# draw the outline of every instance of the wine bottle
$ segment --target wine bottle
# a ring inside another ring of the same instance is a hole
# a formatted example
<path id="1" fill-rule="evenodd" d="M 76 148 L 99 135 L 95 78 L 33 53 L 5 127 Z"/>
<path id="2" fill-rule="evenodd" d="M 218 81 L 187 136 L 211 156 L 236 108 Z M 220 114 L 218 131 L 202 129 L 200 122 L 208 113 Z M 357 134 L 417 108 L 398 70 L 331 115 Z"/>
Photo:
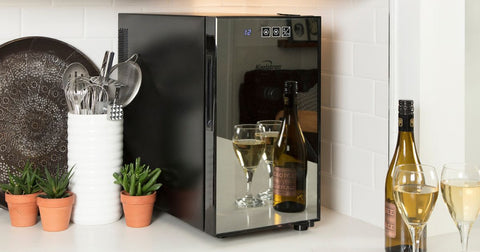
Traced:
<path id="1" fill-rule="evenodd" d="M 420 164 L 415 144 L 413 132 L 414 130 L 414 108 L 412 100 L 399 100 L 398 126 L 399 130 L 395 151 L 388 170 L 385 185 L 385 252 L 398 252 L 411 251 L 412 247 L 412 242 L 407 225 L 404 222 L 396 206 L 394 201 L 392 181 L 396 166 L 403 164 Z M 426 227 L 420 239 L 420 250 L 424 252 L 426 251 Z"/>
<path id="2" fill-rule="evenodd" d="M 306 205 L 306 184 L 307 162 L 307 157 L 305 140 L 298 120 L 296 96 L 298 87 L 296 81 L 286 81 L 284 91 L 284 116 L 279 135 L 276 141 L 274 149 L 273 170 L 273 206 L 275 210 L 282 212 L 300 212 L 304 210 Z"/>

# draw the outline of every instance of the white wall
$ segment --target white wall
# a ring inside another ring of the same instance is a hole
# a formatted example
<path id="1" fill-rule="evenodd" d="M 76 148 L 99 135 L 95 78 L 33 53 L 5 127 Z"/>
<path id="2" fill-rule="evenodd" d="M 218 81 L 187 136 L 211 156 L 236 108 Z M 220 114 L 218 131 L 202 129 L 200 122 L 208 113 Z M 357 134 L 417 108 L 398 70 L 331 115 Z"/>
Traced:
<path id="1" fill-rule="evenodd" d="M 399 57 L 394 54 L 392 60 L 394 65 L 401 67 L 391 68 L 395 77 L 392 83 L 392 90 L 402 90 L 391 96 L 391 104 L 396 103 L 401 94 L 416 99 L 417 145 L 421 162 L 436 165 L 439 177 L 441 173 L 441 165 L 450 162 L 464 162 L 465 156 L 465 2 L 456 0 L 423 0 L 419 1 L 403 0 L 391 0 L 396 5 L 403 5 L 403 8 L 397 8 L 393 13 L 394 19 L 410 17 L 411 22 L 406 26 L 401 23 L 397 23 L 392 28 L 397 36 L 392 40 L 393 44 L 403 43 L 407 40 L 416 45 L 410 48 L 402 47 L 409 57 Z M 448 232 L 456 232 L 455 226 L 449 215 L 444 201 L 439 197 L 433 214 L 428 224 L 429 236 Z M 412 70 L 410 71 L 394 71 L 400 68 Z M 414 85 L 405 82 L 413 78 Z M 396 124 L 395 120 L 391 117 L 391 125 Z M 390 106 L 391 111 L 395 111 L 395 107 Z M 408 27 L 414 27 L 411 31 Z"/>
<path id="2" fill-rule="evenodd" d="M 226 12 L 249 13 L 292 13 L 321 15 L 323 19 L 322 50 L 322 175 L 322 204 L 343 213 L 383 227 L 384 213 L 384 180 L 387 169 L 388 125 L 388 0 L 308 0 L 298 1 L 276 0 L 255 1 L 249 0 L 170 0 L 166 1 L 142 0 L 133 1 L 125 0 L 0 0 L 0 44 L 19 37 L 37 35 L 53 37 L 68 42 L 82 51 L 99 65 L 105 50 L 117 50 L 117 12 Z"/>
<path id="3" fill-rule="evenodd" d="M 466 126 L 465 132 L 466 138 L 466 145 L 465 149 L 466 153 L 466 160 L 470 162 L 480 163 L 480 155 L 477 154 L 480 149 L 480 131 L 478 130 L 480 127 L 480 113 L 478 113 L 480 106 L 480 99 L 478 99 L 480 94 L 480 87 L 479 83 L 480 79 L 480 18 L 478 14 L 480 11 L 480 1 L 476 0 L 466 0 L 465 10 L 466 8 L 465 39 L 465 58 L 466 65 L 465 88 L 466 100 L 465 104 L 466 110 L 465 114 Z"/>

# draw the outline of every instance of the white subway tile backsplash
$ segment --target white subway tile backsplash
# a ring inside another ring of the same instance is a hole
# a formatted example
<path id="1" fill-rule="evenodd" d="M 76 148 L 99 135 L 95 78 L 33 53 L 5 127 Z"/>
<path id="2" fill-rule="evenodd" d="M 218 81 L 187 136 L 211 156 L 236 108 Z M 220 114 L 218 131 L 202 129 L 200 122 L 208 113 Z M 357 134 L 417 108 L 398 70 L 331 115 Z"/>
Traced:
<path id="1" fill-rule="evenodd" d="M 138 6 L 154 6 L 160 1 L 154 0 L 118 0 L 114 0 L 114 6 L 129 6 L 133 5 Z"/>
<path id="2" fill-rule="evenodd" d="M 374 180 L 375 184 L 375 189 L 379 191 L 383 190 L 384 189 L 386 176 L 388 170 L 389 162 L 387 155 L 375 153 L 374 156 L 374 164 L 375 176 Z"/>
<path id="3" fill-rule="evenodd" d="M 0 6 L 30 6 L 35 6 L 40 7 L 51 6 L 52 4 L 52 0 L 0 0 Z"/>
<path id="4" fill-rule="evenodd" d="M 388 77 L 388 45 L 358 44 L 354 45 L 354 74 L 357 76 L 375 79 L 380 80 L 387 81 Z"/>
<path id="5" fill-rule="evenodd" d="M 22 36 L 30 36 L 35 35 L 48 36 L 58 38 L 79 38 L 84 36 L 84 8 L 24 8 L 22 12 Z"/>
<path id="6" fill-rule="evenodd" d="M 118 33 L 116 28 L 118 24 L 118 13 L 110 8 L 100 8 L 85 8 L 85 36 L 88 38 L 109 38 L 116 37 Z"/>
<path id="7" fill-rule="evenodd" d="M 266 7 L 265 8 L 259 7 L 254 8 L 243 6 L 192 6 L 190 11 L 201 13 L 232 13 L 236 14 L 249 13 L 249 9 L 253 9 L 257 10 L 256 13 L 263 14 L 271 14 L 271 6 L 270 8 Z"/>
<path id="8" fill-rule="evenodd" d="M 388 8 L 388 1 L 382 0 L 353 0 L 355 8 Z"/>
<path id="9" fill-rule="evenodd" d="M 260 1 L 256 0 L 246 0 L 240 5 L 253 6 L 266 6 L 270 7 L 275 6 L 277 7 L 282 6 L 290 6 L 290 4 L 286 1 L 265 0 Z M 224 5 L 228 5 L 232 2 L 238 5 L 239 2 L 243 2 L 242 1 L 234 0 L 232 1 L 228 0 L 226 1 L 222 1 L 223 6 Z"/>
<path id="10" fill-rule="evenodd" d="M 383 8 L 379 9 L 375 9 L 375 39 L 376 43 L 383 44 L 388 44 L 389 28 L 389 12 L 387 8 Z"/>
<path id="11" fill-rule="evenodd" d="M 355 183 L 373 188 L 373 154 L 369 151 L 359 148 L 345 145 L 341 144 L 333 144 L 332 153 L 332 172 L 333 176 L 346 180 L 350 182 Z"/>
<path id="12" fill-rule="evenodd" d="M 374 42 L 374 37 L 375 25 L 374 20 L 375 16 L 374 9 L 370 8 L 351 8 L 347 9 L 335 9 L 333 14 L 334 16 L 334 28 L 333 39 L 336 40 L 348 41 L 357 42 Z"/>
<path id="13" fill-rule="evenodd" d="M 352 142 L 352 113 L 347 111 L 326 108 L 322 108 L 321 113 L 321 130 L 322 140 L 331 141 L 336 143 L 351 144 Z"/>
<path id="14" fill-rule="evenodd" d="M 329 142 L 322 141 L 320 146 L 321 152 L 320 154 L 321 170 L 323 173 L 331 175 L 332 171 L 332 144 Z"/>
<path id="15" fill-rule="evenodd" d="M 247 6 L 247 0 L 221 0 L 221 6 Z"/>
<path id="16" fill-rule="evenodd" d="M 317 11 L 313 14 L 320 16 L 321 16 L 321 37 L 330 39 L 332 38 L 333 30 L 333 17 L 332 10 L 320 10 L 322 11 Z"/>
<path id="17" fill-rule="evenodd" d="M 138 5 L 114 5 L 113 10 L 117 13 L 140 13 L 144 12 L 142 7 Z M 113 29 L 117 30 L 117 25 L 114 26 Z"/>
<path id="18" fill-rule="evenodd" d="M 115 0 L 80 0 L 82 1 L 76 0 L 53 0 L 53 6 L 112 6 L 114 1 Z"/>
<path id="19" fill-rule="evenodd" d="M 330 175 L 321 173 L 321 183 L 322 187 L 321 192 L 321 201 L 322 205 L 344 214 L 351 215 L 352 200 L 351 197 L 351 183 Z"/>
<path id="20" fill-rule="evenodd" d="M 379 153 L 383 154 L 387 154 L 388 146 L 388 119 L 365 114 L 353 114 L 353 145 L 360 148 L 370 150 Z"/>
<path id="21" fill-rule="evenodd" d="M 96 66 L 100 68 L 103 60 L 104 54 L 106 50 L 117 52 L 112 46 L 112 39 L 108 38 L 104 39 L 96 39 L 91 38 L 87 39 L 64 39 L 64 41 L 70 44 L 76 48 L 81 51 L 94 62 Z M 117 62 L 117 54 L 115 56 L 114 62 Z"/>
<path id="22" fill-rule="evenodd" d="M 388 118 L 388 110 L 389 106 L 388 103 L 389 103 L 388 98 L 389 97 L 388 90 L 388 85 L 386 82 L 378 81 L 375 84 L 375 115 L 385 118 Z"/>
<path id="23" fill-rule="evenodd" d="M 1 26 L 0 33 L 0 38 L 10 38 L 19 37 L 21 33 L 20 18 L 21 20 L 21 10 L 22 9 L 18 8 L 2 7 L 4 8 L 0 8 L 0 22 Z"/>
<path id="24" fill-rule="evenodd" d="M 333 107 L 357 112 L 368 113 L 374 113 L 374 103 L 375 99 L 374 94 L 375 94 L 374 89 L 375 85 L 373 80 L 363 79 L 351 77 L 344 77 L 338 76 L 332 78 L 331 85 L 332 92 L 331 103 Z"/>
<path id="25" fill-rule="evenodd" d="M 353 44 L 348 42 L 341 42 L 325 40 L 322 40 L 322 70 L 330 73 L 344 75 L 353 75 Z"/>
<path id="26" fill-rule="evenodd" d="M 352 217 L 358 218 L 375 225 L 379 227 L 383 227 L 384 225 L 384 208 L 385 204 L 384 199 L 384 193 L 380 190 L 375 190 L 369 187 L 354 184 L 352 187 Z"/>
<path id="27" fill-rule="evenodd" d="M 321 106 L 330 106 L 331 102 L 331 76 L 326 75 L 322 75 L 321 78 Z"/>
<path id="28" fill-rule="evenodd" d="M 318 1 L 317 4 L 320 8 L 352 8 L 353 6 L 353 0 L 320 0 L 322 1 Z"/>

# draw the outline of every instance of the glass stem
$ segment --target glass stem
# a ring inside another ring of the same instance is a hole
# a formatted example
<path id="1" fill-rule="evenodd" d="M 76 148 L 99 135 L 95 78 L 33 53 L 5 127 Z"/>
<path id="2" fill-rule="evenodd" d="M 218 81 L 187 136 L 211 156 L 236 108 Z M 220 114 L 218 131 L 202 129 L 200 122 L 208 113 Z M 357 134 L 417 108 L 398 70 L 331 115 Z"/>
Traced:
<path id="1" fill-rule="evenodd" d="M 269 175 L 268 186 L 268 190 L 272 190 L 273 182 L 273 163 L 274 162 L 270 161 L 267 163 L 267 167 Z"/>
<path id="2" fill-rule="evenodd" d="M 461 251 L 463 252 L 467 252 L 468 246 L 468 241 L 469 235 L 472 225 L 471 223 L 467 222 L 462 222 L 457 225 L 457 226 L 460 232 L 461 243 L 462 249 Z"/>
<path id="3" fill-rule="evenodd" d="M 420 252 L 420 238 L 422 234 L 424 227 L 424 225 L 418 226 L 410 226 L 409 224 L 409 229 L 411 237 L 412 243 L 412 252 Z"/>
<path id="4" fill-rule="evenodd" d="M 247 183 L 246 187 L 247 191 L 246 196 L 251 197 L 252 197 L 251 194 L 251 184 L 253 176 L 253 171 L 250 169 L 246 169 L 246 173 Z"/>

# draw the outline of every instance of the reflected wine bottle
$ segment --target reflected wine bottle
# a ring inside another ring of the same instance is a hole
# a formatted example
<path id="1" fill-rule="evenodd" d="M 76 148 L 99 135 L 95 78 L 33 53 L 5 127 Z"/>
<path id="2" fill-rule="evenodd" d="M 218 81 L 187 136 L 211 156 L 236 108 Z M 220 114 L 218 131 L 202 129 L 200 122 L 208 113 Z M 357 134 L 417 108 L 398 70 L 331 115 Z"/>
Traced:
<path id="1" fill-rule="evenodd" d="M 284 116 L 280 132 L 274 148 L 273 173 L 273 206 L 275 210 L 282 212 L 300 212 L 306 209 L 306 185 L 307 159 L 305 139 L 302 132 L 298 118 L 296 96 L 298 87 L 296 81 L 286 81 L 284 91 Z"/>
<path id="2" fill-rule="evenodd" d="M 385 185 L 385 252 L 404 252 L 412 250 L 412 242 L 408 228 L 404 222 L 395 204 L 393 193 L 393 187 L 392 182 L 395 171 L 395 167 L 402 164 L 420 164 L 415 144 L 413 132 L 414 130 L 414 106 L 412 100 L 399 100 L 398 127 L 399 131 L 395 151 L 388 170 Z M 420 251 L 425 252 L 426 250 L 426 226 L 420 240 Z"/>

